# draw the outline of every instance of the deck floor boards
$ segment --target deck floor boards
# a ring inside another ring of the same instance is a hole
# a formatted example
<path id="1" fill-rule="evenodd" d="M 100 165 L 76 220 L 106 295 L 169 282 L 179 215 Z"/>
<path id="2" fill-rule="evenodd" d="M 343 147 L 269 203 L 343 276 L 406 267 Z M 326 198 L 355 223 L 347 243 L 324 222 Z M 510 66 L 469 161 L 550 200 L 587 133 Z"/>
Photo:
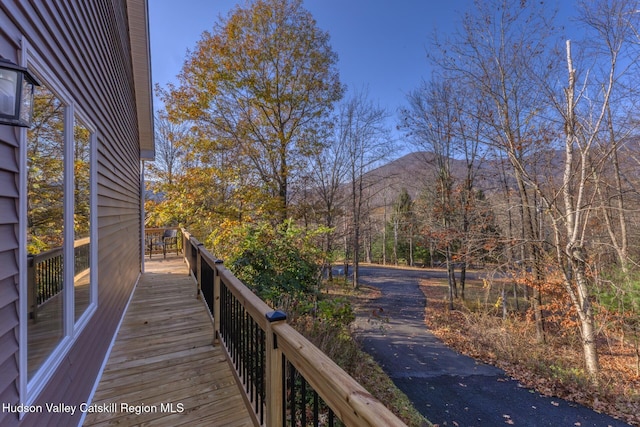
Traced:
<path id="1" fill-rule="evenodd" d="M 219 426 L 253 426 L 252 420 L 222 348 L 212 346 L 213 328 L 204 304 L 195 297 L 196 289 L 181 258 L 173 257 L 165 259 L 155 259 L 146 262 L 146 271 L 137 287 L 122 324 L 91 405 L 100 406 L 115 403 L 115 411 L 87 413 L 83 426 L 127 425 L 164 426 L 196 425 Z M 154 412 L 135 414 L 122 409 L 122 404 L 141 405 Z M 168 410 L 171 403 L 175 412 Z"/>

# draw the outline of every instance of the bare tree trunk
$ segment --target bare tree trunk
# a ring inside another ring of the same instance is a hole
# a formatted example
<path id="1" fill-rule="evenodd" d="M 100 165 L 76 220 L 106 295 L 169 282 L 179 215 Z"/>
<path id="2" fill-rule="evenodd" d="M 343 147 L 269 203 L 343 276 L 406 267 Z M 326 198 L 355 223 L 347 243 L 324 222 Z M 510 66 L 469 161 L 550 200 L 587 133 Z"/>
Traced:
<path id="1" fill-rule="evenodd" d="M 410 226 L 409 245 L 409 258 L 410 266 L 412 266 L 414 265 L 413 246 L 413 225 Z"/>
<path id="2" fill-rule="evenodd" d="M 434 259 L 435 247 L 435 243 L 433 238 L 429 238 L 429 252 L 430 268 L 434 268 Z"/>
<path id="3" fill-rule="evenodd" d="M 344 245 L 344 253 L 343 270 L 345 281 L 348 277 L 349 259 L 350 246 L 349 243 L 349 232 L 347 222 L 347 217 L 344 220 L 344 235 L 343 239 Z"/>
<path id="4" fill-rule="evenodd" d="M 510 158 L 514 167 L 515 175 L 520 197 L 521 203 L 522 230 L 524 243 L 522 246 L 523 256 L 522 260 L 526 269 L 526 273 L 530 273 L 533 277 L 531 306 L 533 311 L 536 329 L 536 338 L 539 343 L 545 342 L 544 317 L 540 306 L 541 298 L 538 284 L 543 280 L 542 265 L 542 259 L 537 242 L 536 230 L 537 228 L 534 224 L 534 218 L 529 200 L 529 193 L 526 188 L 524 176 L 520 169 L 522 165 L 519 159 L 516 158 L 515 153 L 511 153 Z"/>
<path id="5" fill-rule="evenodd" d="M 579 318 L 581 335 L 586 367 L 590 375 L 595 378 L 599 370 L 598 356 L 596 342 L 595 322 L 588 287 L 586 271 L 586 264 L 587 254 L 580 236 L 586 218 L 586 213 L 582 212 L 582 201 L 585 190 L 586 177 L 590 172 L 587 166 L 587 155 L 588 145 L 581 150 L 581 170 L 576 195 L 572 184 L 574 180 L 573 176 L 574 148 L 578 138 L 576 133 L 577 121 L 575 110 L 575 71 L 572 61 L 570 40 L 566 43 L 569 80 L 568 86 L 565 90 L 566 104 L 565 127 L 565 167 L 563 177 L 562 197 L 564 204 L 565 229 L 567 236 L 567 243 L 564 253 L 574 277 L 575 289 L 567 270 L 565 270 L 565 287 L 570 296 Z M 559 242 L 559 235 L 555 240 Z"/>
<path id="6" fill-rule="evenodd" d="M 394 265 L 398 266 L 398 253 L 397 249 L 398 245 L 398 224 L 397 217 L 393 222 L 394 231 L 393 248 L 393 257 Z"/>
<path id="7" fill-rule="evenodd" d="M 353 287 L 357 287 L 359 283 L 359 274 L 361 226 L 363 216 L 363 207 L 365 196 L 365 173 L 378 161 L 386 156 L 393 148 L 388 138 L 388 132 L 384 124 L 387 117 L 387 112 L 367 99 L 367 93 L 358 93 L 342 107 L 340 121 L 340 140 L 347 148 L 347 155 L 349 167 L 349 178 L 351 182 L 351 209 L 353 232 L 352 246 L 353 254 Z M 366 186 L 371 185 L 367 181 Z"/>
<path id="8" fill-rule="evenodd" d="M 624 193 L 622 185 L 620 165 L 618 155 L 618 148 L 614 133 L 613 124 L 613 120 L 610 107 L 607 108 L 608 119 L 609 143 L 611 146 L 611 163 L 613 167 L 613 176 L 615 193 L 612 195 L 604 194 L 601 184 L 602 179 L 596 178 L 597 191 L 601 201 L 603 213 L 607 230 L 612 244 L 616 252 L 625 281 L 629 280 L 628 236 L 627 220 L 626 216 L 624 198 Z M 613 223 L 617 217 L 618 234 L 614 229 Z"/>
<path id="9" fill-rule="evenodd" d="M 447 245 L 445 254 L 446 258 L 446 263 L 448 280 L 449 296 L 449 309 L 452 310 L 454 309 L 453 300 L 458 297 L 457 286 L 455 276 L 455 266 L 452 259 L 452 250 L 450 246 L 451 245 Z"/>
<path id="10" fill-rule="evenodd" d="M 446 252 L 446 262 L 448 282 L 448 291 L 449 309 L 452 310 L 454 309 L 454 298 L 457 297 L 457 293 L 455 281 L 455 274 L 454 267 L 451 261 L 451 252 L 448 246 Z"/>
<path id="11" fill-rule="evenodd" d="M 463 261 L 461 265 L 460 272 L 460 295 L 462 300 L 466 299 L 465 298 L 465 285 L 466 277 L 467 265 L 465 261 Z"/>
<path id="12" fill-rule="evenodd" d="M 387 236 L 386 232 L 387 216 L 387 212 L 386 191 L 383 203 L 384 204 L 383 223 L 383 228 L 382 249 L 382 264 L 386 266 L 387 258 L 386 254 Z"/>

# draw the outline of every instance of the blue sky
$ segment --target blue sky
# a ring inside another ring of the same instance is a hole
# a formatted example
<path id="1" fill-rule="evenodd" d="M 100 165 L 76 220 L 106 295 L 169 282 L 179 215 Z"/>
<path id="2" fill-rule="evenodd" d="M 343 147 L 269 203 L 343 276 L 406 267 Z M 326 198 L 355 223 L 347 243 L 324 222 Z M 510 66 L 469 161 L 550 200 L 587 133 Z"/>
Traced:
<path id="1" fill-rule="evenodd" d="M 472 0 L 305 0 L 304 5 L 313 15 L 321 29 L 329 32 L 333 49 L 338 55 L 341 81 L 351 90 L 368 89 L 370 98 L 389 110 L 395 120 L 397 108 L 404 103 L 406 93 L 417 87 L 423 78 L 428 77 L 430 73 L 426 57 L 426 51 L 430 38 L 435 30 L 449 32 L 459 21 L 460 13 L 468 8 Z M 176 81 L 175 76 L 180 72 L 187 50 L 194 48 L 203 31 L 210 30 L 221 15 L 226 17 L 229 11 L 237 4 L 244 4 L 244 0 L 150 0 L 149 4 L 153 81 L 164 87 L 167 83 Z M 161 107 L 160 101 L 155 100 L 156 108 Z"/>
<path id="2" fill-rule="evenodd" d="M 370 99 L 387 109 L 390 114 L 388 125 L 396 139 L 402 137 L 394 129 L 397 124 L 397 109 L 405 104 L 406 94 L 417 87 L 423 79 L 428 79 L 431 73 L 425 54 L 436 30 L 440 34 L 449 34 L 459 27 L 462 14 L 473 6 L 473 0 L 304 0 L 304 5 L 313 15 L 319 27 L 330 34 L 332 47 L 338 55 L 341 81 L 351 90 L 367 89 Z M 225 17 L 238 4 L 246 5 L 244 0 L 149 0 L 149 7 L 153 81 L 163 87 L 170 82 L 174 82 L 183 65 L 187 49 L 193 50 L 203 31 L 212 29 L 221 16 Z M 549 7 L 560 7 L 560 16 L 565 18 L 572 13 L 572 0 L 548 0 Z M 157 97 L 154 101 L 156 110 L 163 107 Z"/>

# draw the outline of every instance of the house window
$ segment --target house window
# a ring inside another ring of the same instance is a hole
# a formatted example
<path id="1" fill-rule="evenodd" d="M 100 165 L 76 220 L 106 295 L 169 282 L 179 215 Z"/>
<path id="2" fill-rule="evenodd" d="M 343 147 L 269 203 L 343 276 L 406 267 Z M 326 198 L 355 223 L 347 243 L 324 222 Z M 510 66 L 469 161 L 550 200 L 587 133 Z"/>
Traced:
<path id="1" fill-rule="evenodd" d="M 92 133 L 78 118 L 74 116 L 73 161 L 74 183 L 73 187 L 74 209 L 73 227 L 74 231 L 74 321 L 78 321 L 90 305 L 91 301 L 91 238 L 90 234 L 91 228 L 91 149 Z"/>
<path id="2" fill-rule="evenodd" d="M 27 243 L 28 265 L 28 305 L 29 315 L 27 332 L 28 344 L 28 374 L 29 380 L 60 343 L 65 334 L 64 322 L 65 256 L 64 250 L 65 242 L 64 188 L 65 182 L 65 112 L 68 107 L 44 85 L 37 88 L 34 98 L 33 126 L 27 131 Z"/>
<path id="3" fill-rule="evenodd" d="M 54 78 L 33 68 L 43 84 L 35 91 L 33 123 L 26 133 L 25 155 L 26 163 L 24 186 L 26 193 L 25 214 L 26 235 L 24 239 L 27 272 L 21 294 L 26 300 L 22 312 L 23 342 L 27 342 L 26 349 L 21 350 L 22 366 L 26 366 L 24 384 L 26 388 L 23 402 L 27 403 L 39 392 L 62 361 L 79 333 L 95 310 L 97 301 L 96 237 L 95 152 L 96 138 L 95 129 Z"/>

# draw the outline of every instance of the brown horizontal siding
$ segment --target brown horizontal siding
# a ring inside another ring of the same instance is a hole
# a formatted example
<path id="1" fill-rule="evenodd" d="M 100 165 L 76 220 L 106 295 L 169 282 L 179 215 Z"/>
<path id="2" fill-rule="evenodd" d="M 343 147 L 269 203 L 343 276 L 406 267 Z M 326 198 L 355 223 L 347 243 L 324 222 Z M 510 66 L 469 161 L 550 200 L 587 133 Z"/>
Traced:
<path id="1" fill-rule="evenodd" d="M 16 253 L 12 250 L 13 251 L 8 251 L 0 252 L 0 283 L 4 283 L 4 279 L 13 279 L 17 284 L 17 279 L 18 269 Z M 17 247 L 14 249 L 17 250 Z"/>
<path id="2" fill-rule="evenodd" d="M 76 405 L 87 400 L 112 338 L 139 273 L 140 263 L 140 227 L 139 148 L 136 110 L 126 16 L 126 3 L 121 0 L 109 0 L 44 2 L 40 0 L 3 0 L 0 4 L 1 34 L 6 33 L 7 40 L 0 39 L 0 47 L 11 46 L 12 50 L 21 36 L 25 35 L 32 48 L 36 49 L 49 68 L 65 86 L 65 90 L 97 129 L 98 141 L 98 220 L 98 309 L 35 403 L 58 402 Z M 17 222 L 16 164 L 3 158 L 0 162 L 0 225 L 2 239 Z M 0 345 L 6 343 L 8 351 L 0 351 L 0 367 L 7 369 L 7 376 L 0 380 L 0 397 L 17 402 L 17 369 L 15 362 L 17 355 L 17 328 L 12 325 L 9 334 L 0 335 Z M 17 283 L 15 237 L 0 245 L 0 280 L 4 277 L 10 284 L 0 281 L 2 287 Z M 26 416 L 20 425 L 77 425 L 80 416 L 41 414 Z M 0 291 L 0 304 L 13 311 L 17 323 L 16 289 L 11 292 Z M 0 157 L 16 148 L 17 143 L 3 146 L 0 140 Z M 2 417 L 0 421 L 2 425 L 15 423 L 15 417 Z M 0 316 L 7 316 L 6 325 L 10 326 L 10 316 L 0 312 Z M 5 269 L 4 262 L 10 259 L 13 265 Z M 3 185 L 12 182 L 14 187 Z M 11 210 L 5 213 L 3 207 Z"/>
<path id="3" fill-rule="evenodd" d="M 0 307 L 3 307 L 9 305 L 18 298 L 18 290 L 15 279 L 13 274 L 8 277 L 0 280 Z M 2 324 L 0 327 L 4 330 L 5 328 Z M 0 349 L 0 355 L 3 353 Z M 0 348 L 4 348 L 1 345 Z M 2 360 L 1 356 L 0 360 Z M 17 317 L 16 320 L 17 323 Z"/>
<path id="4" fill-rule="evenodd" d="M 16 173 L 19 171 L 18 164 L 17 165 L 18 159 L 16 155 L 15 147 L 7 144 L 0 144 L 0 168 L 4 171 Z"/>
<path id="5" fill-rule="evenodd" d="M 10 303 L 1 307 L 0 308 L 0 337 L 10 336 L 10 334 L 14 332 L 14 328 L 18 326 L 17 313 L 15 305 L 16 304 Z M 10 339 L 7 341 L 11 341 Z"/>
<path id="6" fill-rule="evenodd" d="M 13 355 L 18 349 L 18 345 L 16 340 L 11 338 L 8 334 L 3 334 L 0 338 L 0 360 L 3 360 L 3 375 L 0 376 L 0 382 L 5 385 L 4 390 L 7 386 L 14 378 L 14 374 L 17 378 L 17 368 L 15 372 L 11 372 L 7 370 L 7 366 L 15 366 L 17 362 Z"/>
<path id="7" fill-rule="evenodd" d="M 0 197 L 18 198 L 18 191 L 16 185 L 16 175 L 14 171 L 0 170 Z"/>
<path id="8" fill-rule="evenodd" d="M 117 154 L 129 156 L 138 156 L 138 151 L 136 146 L 132 146 L 119 140 L 119 135 L 111 135 L 114 138 L 113 145 L 107 146 L 100 146 L 101 153 L 105 159 L 109 159 L 109 163 L 104 164 L 105 168 L 103 172 L 104 173 L 112 172 L 113 173 L 132 175 L 137 175 L 137 168 L 132 168 L 130 164 L 127 164 L 120 156 L 116 157 L 113 155 Z"/>
<path id="9" fill-rule="evenodd" d="M 16 287 L 17 279 L 17 267 L 10 268 L 14 273 L 4 271 L 6 266 L 3 262 L 8 262 L 6 256 L 0 255 L 0 272 L 9 276 L 0 280 L 0 402 L 15 404 L 19 402 L 18 385 L 18 379 L 19 373 L 17 363 L 17 354 L 19 349 L 17 340 L 18 326 L 18 316 L 17 307 L 18 295 Z M 12 421 L 16 421 L 17 417 L 12 414 L 0 412 L 0 425 L 8 425 Z"/>
<path id="10" fill-rule="evenodd" d="M 104 201 L 107 204 L 109 199 L 121 199 L 125 198 L 137 189 L 139 188 L 139 184 L 135 185 L 131 182 L 122 183 L 122 174 L 113 173 L 104 169 L 99 167 L 101 171 L 100 175 L 98 178 L 99 190 L 98 197 Z"/>
<path id="11" fill-rule="evenodd" d="M 0 224 L 18 224 L 18 215 L 16 207 L 16 199 L 4 197 L 0 197 Z"/>
<path id="12" fill-rule="evenodd" d="M 8 388 L 4 389 L 0 394 L 0 402 L 3 402 L 11 404 L 18 404 L 18 393 L 16 388 L 14 385 L 15 381 L 12 381 Z M 7 426 L 16 425 L 18 421 L 17 415 L 12 413 L 0 411 L 0 425 Z M 14 372 L 17 370 L 17 366 L 13 366 L 8 368 L 8 372 L 10 370 Z M 13 378 L 12 376 L 7 379 Z"/>
<path id="13" fill-rule="evenodd" d="M 0 224 L 0 236 L 5 236 L 0 241 L 0 252 L 4 252 L 11 253 L 18 247 L 18 240 L 15 234 L 15 224 Z"/>

